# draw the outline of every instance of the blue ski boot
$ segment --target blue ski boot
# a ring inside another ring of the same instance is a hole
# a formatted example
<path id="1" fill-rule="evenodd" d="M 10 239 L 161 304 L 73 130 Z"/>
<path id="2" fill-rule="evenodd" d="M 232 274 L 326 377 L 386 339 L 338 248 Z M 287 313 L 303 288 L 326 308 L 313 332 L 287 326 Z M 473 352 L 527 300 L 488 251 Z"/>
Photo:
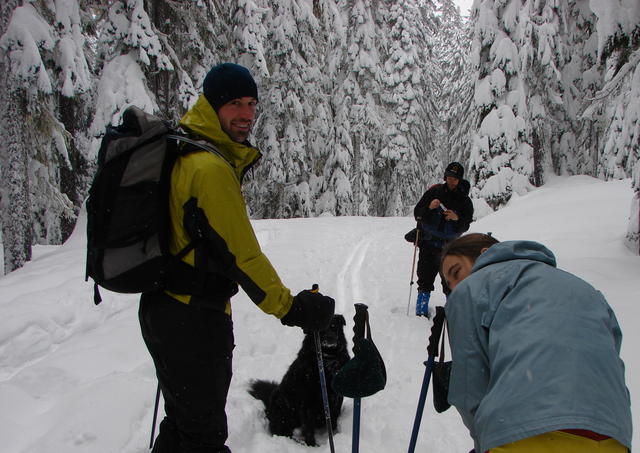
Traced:
<path id="1" fill-rule="evenodd" d="M 429 318 L 429 314 L 428 307 L 430 296 L 430 292 L 418 292 L 416 304 L 416 316 L 424 316 Z"/>

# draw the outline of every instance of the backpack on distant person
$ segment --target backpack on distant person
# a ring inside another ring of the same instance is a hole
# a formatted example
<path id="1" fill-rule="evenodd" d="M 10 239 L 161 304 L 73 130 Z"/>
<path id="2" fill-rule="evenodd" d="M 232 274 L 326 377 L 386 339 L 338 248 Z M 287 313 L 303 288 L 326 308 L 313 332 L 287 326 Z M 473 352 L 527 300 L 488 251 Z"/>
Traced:
<path id="1" fill-rule="evenodd" d="M 197 149 L 204 149 L 219 154 L 214 148 L 180 135 L 164 121 L 132 105 L 123 112 L 122 124 L 116 127 L 108 126 L 99 151 L 97 170 L 90 189 L 86 205 L 88 219 L 87 224 L 87 244 L 86 281 L 90 276 L 94 281 L 94 301 L 97 306 L 101 301 L 98 286 L 119 293 L 137 293 L 167 289 L 177 293 L 192 293 L 202 282 L 204 275 L 182 260 L 185 255 L 198 246 L 199 238 L 191 238 L 191 242 L 175 256 L 170 253 L 168 243 L 170 229 L 169 198 L 171 172 L 178 156 Z M 178 147 L 177 141 L 189 142 L 192 147 Z"/>

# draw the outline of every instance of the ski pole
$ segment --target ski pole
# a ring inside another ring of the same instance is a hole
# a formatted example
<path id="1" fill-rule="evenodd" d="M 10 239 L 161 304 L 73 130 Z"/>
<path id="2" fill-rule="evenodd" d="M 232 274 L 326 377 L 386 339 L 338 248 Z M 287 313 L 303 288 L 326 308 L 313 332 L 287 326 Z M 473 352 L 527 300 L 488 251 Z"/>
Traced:
<path id="1" fill-rule="evenodd" d="M 159 402 L 161 390 L 160 387 L 160 383 L 158 382 L 157 390 L 155 400 L 155 405 L 154 409 L 152 425 L 149 450 L 153 448 L 155 429 L 156 425 Z"/>
<path id="2" fill-rule="evenodd" d="M 418 241 L 420 229 L 420 217 L 418 217 L 417 220 L 416 233 L 416 237 L 414 243 L 414 247 L 412 267 L 411 274 L 410 284 L 410 288 L 407 307 L 407 316 L 409 316 L 412 288 L 414 282 L 413 278 L 414 278 L 416 255 L 418 245 Z"/>
<path id="3" fill-rule="evenodd" d="M 352 441 L 352 453 L 358 453 L 359 449 L 360 422 L 361 402 L 361 398 L 357 397 L 359 398 L 354 398 L 353 411 Z"/>
<path id="4" fill-rule="evenodd" d="M 323 362 L 321 346 L 320 335 L 318 331 L 314 331 L 314 335 L 317 359 L 320 381 L 326 423 L 331 453 L 335 453 L 335 448 L 334 448 L 332 427 L 330 409 L 328 399 L 328 393 L 327 391 L 325 374 Z"/>
<path id="5" fill-rule="evenodd" d="M 354 316 L 354 325 L 353 329 L 354 335 L 353 339 L 354 349 L 357 342 L 357 340 L 364 338 L 365 334 L 365 326 L 368 315 L 367 311 L 368 307 L 367 305 L 360 303 L 354 304 L 356 312 Z M 358 453 L 359 449 L 360 419 L 361 401 L 361 397 L 354 398 L 352 437 L 352 453 Z"/>
<path id="6" fill-rule="evenodd" d="M 424 408 L 425 402 L 433 367 L 434 360 L 438 355 L 438 345 L 442 330 L 445 315 L 443 306 L 437 306 L 435 315 L 427 348 L 428 353 L 428 357 L 427 361 L 423 362 L 425 366 L 425 370 L 415 418 L 410 442 L 409 446 L 408 453 L 413 453 L 416 445 L 419 429 Z"/>

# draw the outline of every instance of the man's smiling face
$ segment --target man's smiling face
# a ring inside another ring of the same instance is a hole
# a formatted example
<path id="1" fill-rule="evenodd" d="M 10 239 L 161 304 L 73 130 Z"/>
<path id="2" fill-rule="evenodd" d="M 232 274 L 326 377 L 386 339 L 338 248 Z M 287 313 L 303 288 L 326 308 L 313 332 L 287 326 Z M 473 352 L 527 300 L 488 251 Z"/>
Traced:
<path id="1" fill-rule="evenodd" d="M 252 97 L 243 97 L 232 100 L 221 106 L 217 112 L 221 127 L 226 134 L 235 142 L 242 143 L 246 141 L 251 131 L 255 120 L 257 107 L 257 100 Z"/>

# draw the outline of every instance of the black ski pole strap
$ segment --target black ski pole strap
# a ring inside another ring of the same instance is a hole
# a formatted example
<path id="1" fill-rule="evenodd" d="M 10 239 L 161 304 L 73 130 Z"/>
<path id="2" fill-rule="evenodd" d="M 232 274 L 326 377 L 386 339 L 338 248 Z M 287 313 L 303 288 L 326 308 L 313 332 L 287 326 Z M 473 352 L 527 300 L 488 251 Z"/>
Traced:
<path id="1" fill-rule="evenodd" d="M 433 319 L 433 324 L 431 330 L 431 334 L 428 341 L 427 351 L 429 357 L 438 357 L 438 351 L 439 341 L 442 333 L 445 317 L 445 312 L 444 307 L 440 306 L 436 306 L 436 314 Z"/>
<path id="2" fill-rule="evenodd" d="M 340 395 L 356 399 L 372 395 L 385 388 L 387 379 L 386 370 L 383 360 L 377 348 L 371 339 L 371 333 L 369 328 L 367 306 L 363 304 L 355 304 L 356 312 L 354 319 L 353 356 L 332 378 L 332 388 Z"/>

